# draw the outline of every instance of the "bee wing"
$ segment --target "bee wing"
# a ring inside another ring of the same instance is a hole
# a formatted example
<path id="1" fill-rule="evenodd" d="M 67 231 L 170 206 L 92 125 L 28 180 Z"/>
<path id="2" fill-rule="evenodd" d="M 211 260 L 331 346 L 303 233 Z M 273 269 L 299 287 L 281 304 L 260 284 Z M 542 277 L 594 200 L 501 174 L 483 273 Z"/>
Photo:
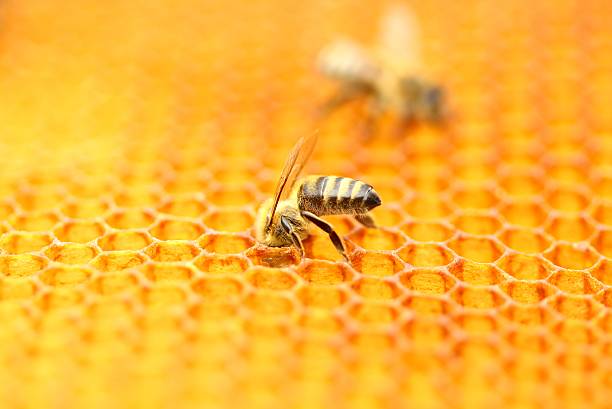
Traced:
<path id="1" fill-rule="evenodd" d="M 420 29 L 417 17 L 411 9 L 405 4 L 396 4 L 387 8 L 380 20 L 379 36 L 377 50 L 380 57 L 387 65 L 394 66 L 406 72 L 414 71 L 422 65 L 421 45 L 420 36 Z"/>
<path id="2" fill-rule="evenodd" d="M 315 132 L 308 136 L 300 138 L 291 151 L 282 171 L 276 186 L 272 205 L 266 226 L 266 230 L 270 227 L 278 204 L 281 199 L 285 197 L 287 193 L 291 191 L 295 182 L 299 176 L 311 154 L 316 144 L 319 133 Z"/>
<path id="3" fill-rule="evenodd" d="M 333 42 L 323 48 L 319 54 L 317 61 L 317 66 L 320 72 L 327 76 L 338 80 L 362 84 L 370 84 L 375 80 L 378 75 L 378 66 L 372 59 L 367 51 L 356 43 L 347 39 L 341 39 Z"/>

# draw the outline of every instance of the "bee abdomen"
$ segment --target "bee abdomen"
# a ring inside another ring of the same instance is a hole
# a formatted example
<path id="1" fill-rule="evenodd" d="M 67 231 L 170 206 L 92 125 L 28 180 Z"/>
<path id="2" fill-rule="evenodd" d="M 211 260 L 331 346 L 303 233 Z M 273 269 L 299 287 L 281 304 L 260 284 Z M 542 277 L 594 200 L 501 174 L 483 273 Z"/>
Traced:
<path id="1" fill-rule="evenodd" d="M 372 186 L 363 182 L 350 178 L 331 176 L 319 176 L 307 178 L 300 187 L 298 195 L 298 204 L 301 210 L 309 211 L 319 215 L 350 214 L 354 214 L 365 213 L 381 204 L 381 200 L 379 196 Z"/>

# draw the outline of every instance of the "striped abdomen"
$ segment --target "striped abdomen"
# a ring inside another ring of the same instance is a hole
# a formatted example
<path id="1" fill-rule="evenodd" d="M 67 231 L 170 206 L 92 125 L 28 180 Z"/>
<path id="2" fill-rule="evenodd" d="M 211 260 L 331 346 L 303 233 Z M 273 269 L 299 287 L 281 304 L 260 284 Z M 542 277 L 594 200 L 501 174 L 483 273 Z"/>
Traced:
<path id="1" fill-rule="evenodd" d="M 381 199 L 371 185 L 365 183 L 354 179 L 334 176 L 311 176 L 304 179 L 298 188 L 297 195 L 299 210 L 308 211 L 318 215 L 353 214 L 360 214 L 365 213 L 381 204 Z"/>

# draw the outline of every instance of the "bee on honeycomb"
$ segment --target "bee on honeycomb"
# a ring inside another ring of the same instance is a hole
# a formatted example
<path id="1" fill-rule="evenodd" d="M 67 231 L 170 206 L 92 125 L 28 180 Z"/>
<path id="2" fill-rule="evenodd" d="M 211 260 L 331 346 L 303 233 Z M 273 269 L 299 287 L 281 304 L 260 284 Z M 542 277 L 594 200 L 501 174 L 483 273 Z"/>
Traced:
<path id="1" fill-rule="evenodd" d="M 364 118 L 360 126 L 359 134 L 367 139 L 375 133 L 377 119 L 386 112 L 392 112 L 397 118 L 398 122 L 395 133 L 401 136 L 406 129 L 420 123 L 429 123 L 442 126 L 448 115 L 445 93 L 441 86 L 427 78 L 426 69 L 421 57 L 418 21 L 407 7 L 396 5 L 389 8 L 381 19 L 379 37 L 376 46 L 368 49 L 349 39 L 343 38 L 333 42 L 321 50 L 317 62 L 318 70 L 325 76 L 338 82 L 340 89 L 319 107 L 319 116 L 326 116 L 344 104 L 359 100 L 367 102 Z"/>

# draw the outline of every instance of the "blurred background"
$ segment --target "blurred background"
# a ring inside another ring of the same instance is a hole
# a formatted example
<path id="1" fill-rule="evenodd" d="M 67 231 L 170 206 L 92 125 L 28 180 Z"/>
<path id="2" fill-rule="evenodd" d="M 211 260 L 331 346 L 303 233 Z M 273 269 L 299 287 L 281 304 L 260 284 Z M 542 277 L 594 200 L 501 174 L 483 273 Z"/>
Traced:
<path id="1" fill-rule="evenodd" d="M 419 21 L 426 72 L 445 86 L 454 116 L 445 130 L 422 125 L 399 138 L 388 131 L 386 116 L 380 131 L 369 143 L 357 143 L 353 130 L 362 112 L 350 106 L 315 122 L 312 113 L 335 87 L 315 70 L 318 50 L 341 35 L 367 45 L 374 44 L 386 2 L 366 1 L 95 1 L 4 0 L 0 2 L 0 327 L 0 401 L 3 408 L 492 408 L 609 408 L 612 400 L 612 76 L 612 4 L 603 0 L 418 1 L 409 4 Z M 320 127 L 320 141 L 308 171 L 356 177 L 374 185 L 384 203 L 373 212 L 382 229 L 366 230 L 345 217 L 328 218 L 346 239 L 352 263 L 343 263 L 326 237 L 316 232 L 306 241 L 307 260 L 290 259 L 283 268 L 266 267 L 265 251 L 256 245 L 252 229 L 257 204 L 270 196 L 287 153 L 297 138 Z"/>

